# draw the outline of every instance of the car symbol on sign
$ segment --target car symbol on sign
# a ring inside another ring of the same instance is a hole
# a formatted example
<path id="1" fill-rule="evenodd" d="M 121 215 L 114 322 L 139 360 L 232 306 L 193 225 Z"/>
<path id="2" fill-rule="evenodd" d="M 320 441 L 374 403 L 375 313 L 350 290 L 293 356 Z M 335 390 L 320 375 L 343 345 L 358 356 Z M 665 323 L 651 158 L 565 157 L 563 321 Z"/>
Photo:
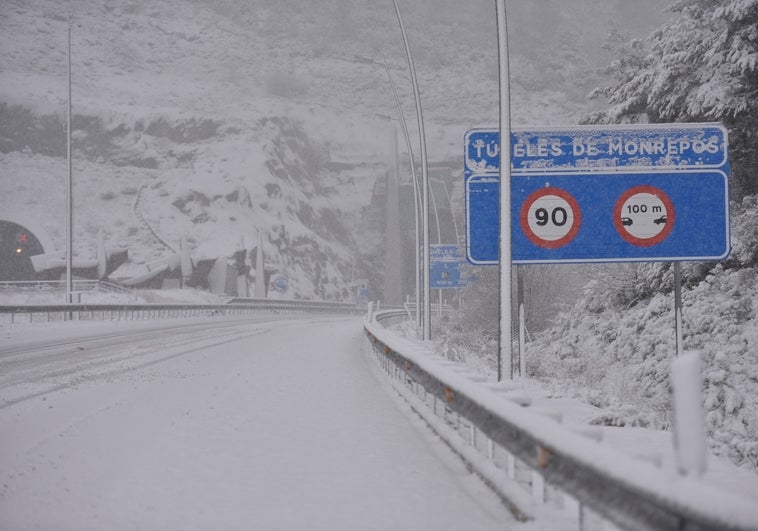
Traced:
<path id="1" fill-rule="evenodd" d="M 667 221 L 667 216 L 665 215 L 662 216 L 654 220 L 654 223 L 657 224 L 665 224 Z"/>
<path id="2" fill-rule="evenodd" d="M 630 226 L 633 224 L 633 220 L 630 218 L 626 217 L 622 217 L 621 220 L 623 226 Z"/>

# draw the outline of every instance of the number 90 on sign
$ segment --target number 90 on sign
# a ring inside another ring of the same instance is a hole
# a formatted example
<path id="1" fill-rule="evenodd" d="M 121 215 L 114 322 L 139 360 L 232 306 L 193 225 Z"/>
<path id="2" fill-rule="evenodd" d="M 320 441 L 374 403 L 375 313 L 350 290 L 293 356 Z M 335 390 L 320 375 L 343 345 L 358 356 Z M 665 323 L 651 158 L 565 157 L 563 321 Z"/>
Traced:
<path id="1" fill-rule="evenodd" d="M 581 213 L 578 203 L 574 197 L 563 189 L 552 187 L 548 187 L 537 190 L 527 197 L 522 206 L 520 213 L 520 222 L 523 232 L 532 243 L 542 248 L 549 249 L 556 249 L 564 246 L 574 239 L 579 230 L 581 223 Z"/>

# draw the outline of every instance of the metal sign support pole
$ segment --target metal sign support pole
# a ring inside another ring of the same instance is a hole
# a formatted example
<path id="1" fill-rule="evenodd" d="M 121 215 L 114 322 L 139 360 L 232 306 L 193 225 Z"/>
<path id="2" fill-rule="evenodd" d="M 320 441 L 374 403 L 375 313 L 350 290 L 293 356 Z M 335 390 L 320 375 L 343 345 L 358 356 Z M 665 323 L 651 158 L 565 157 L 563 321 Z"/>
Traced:
<path id="1" fill-rule="evenodd" d="M 526 330 L 525 323 L 524 284 L 524 266 L 516 266 L 517 286 L 518 322 L 519 321 L 518 343 L 519 361 L 519 377 L 526 377 L 526 369 L 525 334 Z"/>
<path id="2" fill-rule="evenodd" d="M 674 262 L 673 266 L 674 272 L 674 287 L 675 309 L 676 346 L 676 356 L 680 358 L 683 353 L 682 315 L 681 284 L 681 267 L 680 262 Z"/>
<path id="3" fill-rule="evenodd" d="M 512 268 L 511 257 L 511 142 L 509 67 L 507 27 L 505 0 L 496 0 L 498 38 L 499 72 L 500 159 L 500 192 L 499 203 L 500 209 L 499 232 L 500 236 L 499 249 L 500 279 L 500 312 L 498 366 L 498 381 L 503 380 L 503 363 L 505 367 L 505 374 L 509 380 L 513 380 L 511 309 L 511 272 Z"/>
<path id="4" fill-rule="evenodd" d="M 400 28 L 406 53 L 411 78 L 417 116 L 420 147 L 422 178 L 422 217 L 423 261 L 422 265 L 423 275 L 423 340 L 431 340 L 431 314 L 429 266 L 430 262 L 429 221 L 429 181 L 425 131 L 418 82 L 409 44 L 402 19 L 397 0 L 392 0 Z"/>

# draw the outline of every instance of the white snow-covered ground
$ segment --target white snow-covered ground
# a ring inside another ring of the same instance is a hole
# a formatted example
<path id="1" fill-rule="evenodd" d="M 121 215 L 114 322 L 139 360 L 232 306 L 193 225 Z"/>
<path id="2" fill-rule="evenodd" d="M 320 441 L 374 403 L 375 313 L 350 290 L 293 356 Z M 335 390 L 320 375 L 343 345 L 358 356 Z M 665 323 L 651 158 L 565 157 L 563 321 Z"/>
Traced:
<path id="1" fill-rule="evenodd" d="M 95 332 L 126 333 L 142 328 L 144 340 L 156 323 L 59 323 L 43 326 L 22 324 L 2 328 L 0 406 L 0 530 L 36 529 L 183 529 L 309 529 L 480 530 L 508 528 L 512 518 L 503 506 L 420 422 L 407 415 L 377 381 L 366 357 L 361 355 L 362 328 L 356 319 L 261 320 L 225 329 L 224 343 L 212 346 L 213 340 L 199 328 L 191 343 L 170 332 L 161 336 L 161 349 L 152 351 L 148 342 L 132 345 L 129 339 L 99 343 L 84 341 Z M 68 347 L 56 354 L 11 352 L 27 344 L 65 336 Z"/>
<path id="2" fill-rule="evenodd" d="M 575 399 L 555 395 L 545 384 L 530 378 L 482 382 L 482 374 L 463 364 L 453 362 L 435 353 L 433 343 L 420 341 L 409 335 L 407 327 L 402 325 L 388 331 L 374 323 L 368 329 L 392 349 L 403 353 L 410 361 L 481 405 L 500 415 L 588 465 L 597 466 L 624 482 L 630 482 L 676 505 L 693 506 L 721 522 L 745 529 L 758 529 L 758 477 L 751 470 L 738 467 L 726 458 L 710 454 L 698 459 L 697 469 L 704 468 L 702 476 L 687 476 L 679 474 L 672 432 L 638 427 L 592 426 L 592 420 L 609 412 Z M 576 437 L 576 433 L 587 434 L 588 438 Z M 537 522 L 544 521 L 543 515 L 538 514 Z M 530 407 L 514 406 L 513 401 Z M 544 529 L 555 529 L 552 523 Z M 696 414 L 690 406 L 689 415 Z M 686 441 L 698 445 L 697 440 Z"/>
<path id="3" fill-rule="evenodd" d="M 601 432 L 601 439 L 621 452 L 644 461 L 658 463 L 667 474 L 675 477 L 676 461 L 672 432 L 668 431 L 629 426 L 620 427 L 610 426 L 591 426 Z M 525 392 L 534 407 L 559 413 L 564 425 L 570 427 L 589 426 L 590 421 L 602 413 L 601 409 L 571 398 L 554 396 L 546 387 L 536 380 L 525 378 L 518 378 L 512 386 Z M 702 481 L 713 486 L 726 494 L 731 493 L 736 497 L 746 498 L 758 505 L 758 477 L 748 469 L 736 466 L 725 457 L 709 454 L 706 459 L 707 463 Z"/>

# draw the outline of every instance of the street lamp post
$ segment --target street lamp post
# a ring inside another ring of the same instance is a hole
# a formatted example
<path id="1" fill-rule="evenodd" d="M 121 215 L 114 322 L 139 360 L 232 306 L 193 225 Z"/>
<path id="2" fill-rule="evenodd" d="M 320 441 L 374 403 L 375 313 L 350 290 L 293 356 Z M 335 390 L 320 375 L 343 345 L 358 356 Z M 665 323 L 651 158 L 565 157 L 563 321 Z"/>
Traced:
<path id="1" fill-rule="evenodd" d="M 424 255 L 423 260 L 423 301 L 424 305 L 423 330 L 423 340 L 431 340 L 430 275 L 429 215 L 429 181 L 426 142 L 423 117 L 417 78 L 408 40 L 397 1 L 392 0 L 401 32 L 405 49 L 410 72 L 414 95 L 418 125 L 421 156 L 422 180 L 422 201 L 423 251 Z"/>
<path id="2" fill-rule="evenodd" d="M 500 194 L 499 201 L 500 215 L 499 226 L 500 238 L 499 242 L 500 286 L 500 322 L 498 358 L 498 381 L 503 379 L 503 364 L 508 379 L 513 379 L 511 311 L 511 285 L 512 273 L 511 232 L 511 138 L 509 60 L 506 6 L 506 0 L 496 0 L 496 9 L 498 36 L 499 80 L 500 172 Z"/>
<path id="3" fill-rule="evenodd" d="M 72 174 L 72 107 L 71 96 L 72 92 L 71 85 L 71 14 L 69 11 L 67 19 L 67 87 L 68 91 L 67 102 L 67 180 L 66 193 L 67 197 L 66 204 L 66 213 L 67 217 L 66 230 L 67 241 L 66 264 L 66 303 L 73 303 L 73 297 L 72 259 L 73 249 L 73 197 Z"/>
<path id="4" fill-rule="evenodd" d="M 415 267 L 415 292 L 416 308 L 415 312 L 416 328 L 421 329 L 421 315 L 420 288 L 421 268 L 419 252 L 419 246 L 421 238 L 419 217 L 420 211 L 420 194 L 418 178 L 416 174 L 414 156 L 408 128 L 396 85 L 394 81 L 389 67 L 381 50 L 382 61 L 377 61 L 370 57 L 358 55 L 354 56 L 356 60 L 363 63 L 381 65 L 385 70 L 390 85 L 392 89 L 393 95 L 399 118 L 410 161 L 410 169 L 412 178 L 414 195 L 414 209 L 415 243 L 414 253 Z"/>

